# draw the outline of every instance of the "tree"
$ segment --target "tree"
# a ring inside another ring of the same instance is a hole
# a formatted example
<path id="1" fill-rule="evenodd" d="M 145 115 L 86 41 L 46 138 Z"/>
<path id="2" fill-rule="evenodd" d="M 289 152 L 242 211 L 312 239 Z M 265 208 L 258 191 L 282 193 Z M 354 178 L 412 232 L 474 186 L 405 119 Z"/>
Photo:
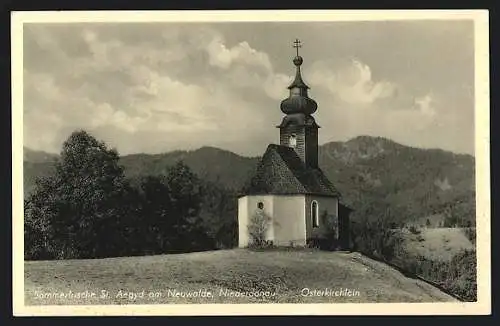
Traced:
<path id="1" fill-rule="evenodd" d="M 203 196 L 202 205 L 200 213 L 204 225 L 209 235 L 216 239 L 218 248 L 233 248 L 237 243 L 238 232 L 237 215 L 237 199 L 236 194 L 233 190 L 228 189 L 217 183 L 208 181 L 203 183 Z"/>
<path id="2" fill-rule="evenodd" d="M 133 186 L 130 180 L 126 180 L 122 194 L 122 200 L 119 205 L 121 212 L 121 217 L 119 223 L 116 227 L 120 236 L 120 242 L 124 244 L 115 251 L 117 255 L 124 256 L 144 254 L 143 246 L 145 242 L 147 243 L 149 239 L 142 230 L 144 229 L 146 215 L 144 213 L 143 199 L 138 188 Z"/>
<path id="3" fill-rule="evenodd" d="M 169 234 L 172 230 L 170 214 L 172 210 L 170 192 L 164 176 L 145 176 L 140 179 L 139 188 L 140 201 L 138 207 L 140 219 L 135 221 L 134 226 L 135 238 L 141 239 L 139 243 L 140 252 L 144 254 L 152 254 L 163 253 L 167 251 L 172 237 Z"/>
<path id="4" fill-rule="evenodd" d="M 173 166 L 169 168 L 166 178 L 170 193 L 171 207 L 169 219 L 171 219 L 171 224 L 175 232 L 171 234 L 171 249 L 175 251 L 182 251 L 215 249 L 214 239 L 209 236 L 203 226 L 203 221 L 200 217 L 201 206 L 202 202 L 202 185 L 199 179 L 189 168 L 184 162 L 179 161 Z"/>
<path id="5" fill-rule="evenodd" d="M 350 229 L 353 249 L 354 249 L 370 256 L 374 256 L 389 261 L 395 258 L 402 249 L 402 239 L 399 235 L 398 231 L 390 227 L 395 223 L 395 218 L 391 210 L 387 209 L 384 214 L 377 215 L 361 214 L 358 212 L 357 220 L 351 220 L 351 225 Z"/>
<path id="6" fill-rule="evenodd" d="M 253 246 L 263 246 L 266 241 L 266 235 L 269 228 L 269 225 L 271 221 L 271 217 L 267 215 L 264 211 L 259 209 L 252 215 L 249 221 L 248 228 L 248 232 L 252 247 Z"/>
<path id="7" fill-rule="evenodd" d="M 127 185 L 125 181 L 122 168 L 118 164 L 119 154 L 113 149 L 108 149 L 104 143 L 97 140 L 85 131 L 81 130 L 72 133 L 64 143 L 59 160 L 56 164 L 54 174 L 47 178 L 39 180 L 36 185 L 35 190 L 28 200 L 28 204 L 26 208 L 28 230 L 36 229 L 39 235 L 43 235 L 46 251 L 51 251 L 54 258 L 93 258 L 114 255 L 123 248 L 123 228 L 122 219 L 126 214 L 123 195 Z"/>
<path id="8" fill-rule="evenodd" d="M 37 191 L 33 192 L 24 203 L 24 231 L 25 259 L 51 259 L 56 257 L 54 245 L 53 230 L 50 215 L 57 211 L 58 204 L 54 197 L 55 183 L 53 179 L 42 177 L 36 180 L 35 185 Z"/>

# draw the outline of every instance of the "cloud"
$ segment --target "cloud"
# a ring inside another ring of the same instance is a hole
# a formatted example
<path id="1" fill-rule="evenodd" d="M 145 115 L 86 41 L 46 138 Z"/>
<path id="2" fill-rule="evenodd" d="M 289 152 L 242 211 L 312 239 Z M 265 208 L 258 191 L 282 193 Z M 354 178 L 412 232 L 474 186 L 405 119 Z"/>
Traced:
<path id="1" fill-rule="evenodd" d="M 216 66 L 223 69 L 227 69 L 234 64 L 243 64 L 255 67 L 262 67 L 269 71 L 273 70 L 267 54 L 254 49 L 245 41 L 233 47 L 228 49 L 224 43 L 222 36 L 215 36 L 206 48 L 209 56 L 209 64 Z"/>
<path id="2" fill-rule="evenodd" d="M 311 84 L 319 88 L 324 88 L 346 103 L 357 105 L 370 105 L 378 100 L 390 97 L 394 95 L 396 90 L 396 84 L 386 81 L 374 81 L 372 77 L 372 72 L 369 66 L 356 59 L 351 59 L 348 63 L 341 66 L 324 61 L 319 61 L 314 64 L 310 76 L 310 80 Z"/>
<path id="3" fill-rule="evenodd" d="M 269 142 L 277 142 L 277 131 L 274 127 L 283 118 L 278 103 L 289 95 L 287 88 L 295 73 L 290 53 L 284 53 L 274 44 L 279 36 L 273 28 L 269 34 L 254 37 L 253 29 L 244 35 L 239 25 L 228 26 L 194 24 L 82 24 L 53 25 L 31 24 L 24 27 L 24 122 L 25 146 L 56 152 L 71 131 L 80 127 L 94 132 L 123 153 L 194 148 L 205 145 L 218 146 L 247 155 L 260 155 Z M 470 142 L 465 138 L 473 136 L 469 115 L 456 113 L 469 111 L 468 103 L 453 100 L 458 93 L 447 83 L 440 83 L 448 87 L 445 94 L 438 86 L 429 87 L 424 78 L 429 72 L 422 66 L 405 72 L 401 66 L 389 76 L 387 71 L 355 51 L 341 55 L 325 50 L 329 33 L 316 35 L 318 48 L 309 49 L 303 71 L 304 80 L 311 86 L 310 96 L 319 104 L 316 119 L 321 126 L 320 141 L 342 140 L 362 134 L 388 137 L 404 143 L 463 150 Z M 410 50 L 403 57 L 414 59 Z M 421 88 L 415 88 L 416 80 L 420 80 Z"/>
<path id="4" fill-rule="evenodd" d="M 276 100 L 282 99 L 287 95 L 284 91 L 289 84 L 291 83 L 290 76 L 279 74 L 272 74 L 268 76 L 263 83 L 264 89 L 267 95 L 273 99 Z"/>
<path id="5" fill-rule="evenodd" d="M 433 105 L 434 101 L 433 97 L 429 94 L 426 95 L 415 99 L 415 103 L 416 107 L 422 114 L 426 116 L 433 117 L 436 115 L 436 110 L 434 106 Z"/>
<path id="6" fill-rule="evenodd" d="M 285 90 L 291 80 L 289 76 L 275 72 L 267 53 L 253 49 L 247 41 L 241 42 L 234 46 L 229 48 L 226 45 L 224 39 L 221 35 L 216 35 L 206 47 L 206 50 L 209 56 L 209 64 L 227 71 L 224 72 L 225 77 L 228 78 L 229 86 L 236 86 L 240 88 L 256 88 L 272 99 L 277 100 L 282 99 L 286 94 Z"/>
<path id="7" fill-rule="evenodd" d="M 33 125 L 42 113 L 48 118 L 43 120 L 47 127 L 45 132 L 52 135 L 42 143 L 31 132 L 25 135 L 26 146 L 55 150 L 73 128 L 98 129 L 113 128 L 118 132 L 142 136 L 147 132 L 160 132 L 164 137 L 189 139 L 198 134 L 198 139 L 191 140 L 201 147 L 206 139 L 199 135 L 208 133 L 213 140 L 227 138 L 227 132 L 236 133 L 246 131 L 241 139 L 250 138 L 253 132 L 257 138 L 265 126 L 266 115 L 260 115 L 256 109 L 285 94 L 285 87 L 288 77 L 274 72 L 267 55 L 252 48 L 246 41 L 228 49 L 221 35 L 211 33 L 212 41 L 205 44 L 185 43 L 169 55 L 168 44 L 163 48 L 126 44 L 120 39 L 102 37 L 97 28 L 85 28 L 75 33 L 88 48 L 88 55 L 73 57 L 69 55 L 60 56 L 60 64 L 51 72 L 34 72 L 29 63 L 25 72 L 26 126 Z M 179 66 L 174 62 L 182 63 L 182 54 L 208 53 L 208 64 L 216 66 L 219 71 L 200 71 L 198 81 L 183 81 L 158 66 L 169 63 L 172 67 Z M 60 55 L 60 44 L 65 39 L 57 39 L 49 29 L 37 32 L 49 35 L 40 47 L 50 46 L 49 52 Z M 168 39 L 172 34 L 162 33 L 159 38 Z M 173 33 L 174 40 L 179 35 Z M 248 94 L 256 95 L 248 98 Z"/>

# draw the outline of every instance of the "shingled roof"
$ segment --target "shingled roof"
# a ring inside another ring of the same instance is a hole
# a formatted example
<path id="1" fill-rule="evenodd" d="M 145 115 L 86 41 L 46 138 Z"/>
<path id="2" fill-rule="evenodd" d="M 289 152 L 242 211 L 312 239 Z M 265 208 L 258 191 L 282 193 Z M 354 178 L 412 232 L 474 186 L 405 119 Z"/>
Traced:
<path id="1" fill-rule="evenodd" d="M 243 195 L 270 194 L 312 194 L 336 197 L 340 197 L 340 194 L 334 186 L 319 168 L 308 168 L 296 153 L 294 149 L 286 146 L 270 144 L 267 149 L 258 165 L 256 170 L 243 190 Z"/>

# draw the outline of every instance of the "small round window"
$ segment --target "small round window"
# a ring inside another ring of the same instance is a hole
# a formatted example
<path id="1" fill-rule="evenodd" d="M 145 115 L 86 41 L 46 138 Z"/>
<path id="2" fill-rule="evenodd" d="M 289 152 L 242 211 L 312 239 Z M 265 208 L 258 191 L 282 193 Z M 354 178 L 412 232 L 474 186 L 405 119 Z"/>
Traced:
<path id="1" fill-rule="evenodd" d="M 259 202 L 257 205 L 257 206 L 259 209 L 263 209 L 264 207 L 264 206 L 263 202 Z"/>

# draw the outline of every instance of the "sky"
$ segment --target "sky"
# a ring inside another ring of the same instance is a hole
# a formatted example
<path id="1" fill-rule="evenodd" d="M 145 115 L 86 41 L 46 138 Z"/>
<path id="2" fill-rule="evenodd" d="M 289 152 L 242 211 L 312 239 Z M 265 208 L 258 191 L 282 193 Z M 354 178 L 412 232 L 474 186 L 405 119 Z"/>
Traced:
<path id="1" fill-rule="evenodd" d="M 247 23 L 240 22 L 184 23 L 25 23 L 23 45 L 24 145 L 32 149 L 58 153 L 64 140 L 75 130 L 83 129 L 118 150 L 120 154 L 141 153 L 158 153 L 181 149 L 190 150 L 205 146 L 214 146 L 248 156 L 261 155 L 269 143 L 279 143 L 279 131 L 276 127 L 284 115 L 279 108 L 280 102 L 288 96 L 288 87 L 295 74 L 293 41 L 298 37 L 303 45 L 299 53 L 304 59 L 302 74 L 304 80 L 310 87 L 309 96 L 318 103 L 318 111 L 313 115 L 320 126 L 318 142 L 343 141 L 362 135 L 385 137 L 406 145 L 425 148 L 440 148 L 459 153 L 474 154 L 474 33 L 472 21 L 418 21 L 329 22 L 269 22 Z"/>

